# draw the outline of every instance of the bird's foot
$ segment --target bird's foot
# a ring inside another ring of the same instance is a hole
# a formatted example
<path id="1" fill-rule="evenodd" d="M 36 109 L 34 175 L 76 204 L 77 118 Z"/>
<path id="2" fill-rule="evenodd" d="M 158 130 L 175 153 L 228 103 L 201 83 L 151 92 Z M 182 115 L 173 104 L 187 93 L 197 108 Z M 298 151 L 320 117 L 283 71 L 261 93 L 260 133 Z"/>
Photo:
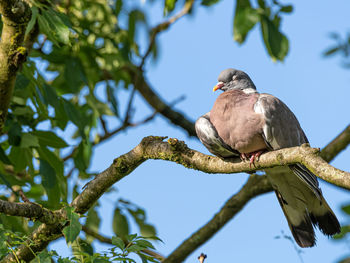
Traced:
<path id="1" fill-rule="evenodd" d="M 260 151 L 256 151 L 248 154 L 250 157 L 250 169 L 253 164 L 255 168 L 255 163 L 254 163 L 257 158 L 257 161 L 262 154 L 262 153 L 266 152 L 263 150 L 258 150 Z"/>
<path id="2" fill-rule="evenodd" d="M 244 153 L 240 153 L 240 157 L 241 161 L 244 161 L 249 160 L 248 154 Z"/>

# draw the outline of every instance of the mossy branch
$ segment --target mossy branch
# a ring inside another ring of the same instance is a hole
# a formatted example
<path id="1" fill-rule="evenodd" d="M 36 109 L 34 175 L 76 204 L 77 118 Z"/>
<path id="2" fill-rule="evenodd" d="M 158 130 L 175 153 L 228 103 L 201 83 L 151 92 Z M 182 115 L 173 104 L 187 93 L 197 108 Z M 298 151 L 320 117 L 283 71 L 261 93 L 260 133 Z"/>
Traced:
<path id="1" fill-rule="evenodd" d="M 3 24 L 1 35 L 0 48 L 0 133 L 1 135 L 6 118 L 15 83 L 16 74 L 21 64 L 25 61 L 27 54 L 27 50 L 23 45 L 26 27 L 31 17 L 31 10 L 27 2 L 20 0 L 0 0 L 0 12 Z"/>
<path id="2" fill-rule="evenodd" d="M 188 168 L 214 174 L 219 173 L 228 173 L 226 174 L 245 172 L 251 172 L 255 170 L 290 165 L 290 164 L 301 163 L 321 178 L 331 183 L 350 190 L 350 174 L 333 167 L 323 160 L 319 155 L 319 149 L 311 148 L 307 145 L 303 145 L 299 147 L 288 148 L 263 154 L 258 161 L 255 162 L 255 167 L 250 167 L 249 162 L 243 162 L 238 159 L 227 160 L 223 160 L 217 157 L 206 155 L 187 147 L 185 143 L 172 138 L 164 142 L 165 137 L 160 137 L 150 136 L 143 139 L 140 144 L 129 152 L 115 159 L 112 165 L 87 184 L 82 193 L 77 196 L 71 204 L 77 213 L 85 213 L 112 185 L 128 175 L 142 163 L 149 159 L 160 159 L 175 162 Z M 16 251 L 16 255 L 18 259 L 28 261 L 34 258 L 32 251 L 37 252 L 46 247 L 49 242 L 62 236 L 61 231 L 63 227 L 60 223 L 49 225 L 43 224 L 31 234 L 31 243 L 19 247 Z M 244 190 L 244 194 L 247 198 L 242 201 L 241 209 L 251 198 L 260 193 L 259 191 L 249 194 L 248 190 Z M 1 262 L 11 262 L 16 260 L 12 254 L 4 258 Z M 254 191 L 249 187 L 250 191 Z"/>

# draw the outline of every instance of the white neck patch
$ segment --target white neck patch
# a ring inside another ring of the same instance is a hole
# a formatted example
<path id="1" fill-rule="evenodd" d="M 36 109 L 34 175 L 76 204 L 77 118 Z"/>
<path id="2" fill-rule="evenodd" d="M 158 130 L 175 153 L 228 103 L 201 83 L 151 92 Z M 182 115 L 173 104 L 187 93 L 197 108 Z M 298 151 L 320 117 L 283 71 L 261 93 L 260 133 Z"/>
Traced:
<path id="1" fill-rule="evenodd" d="M 249 88 L 241 90 L 246 94 L 256 93 L 258 92 L 254 89 L 252 88 Z"/>

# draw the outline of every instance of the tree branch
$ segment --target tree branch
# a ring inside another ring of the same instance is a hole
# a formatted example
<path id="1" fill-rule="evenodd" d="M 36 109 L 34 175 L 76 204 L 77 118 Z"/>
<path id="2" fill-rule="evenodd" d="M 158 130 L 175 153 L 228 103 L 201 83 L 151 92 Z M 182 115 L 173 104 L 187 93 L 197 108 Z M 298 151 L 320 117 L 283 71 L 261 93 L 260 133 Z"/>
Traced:
<path id="1" fill-rule="evenodd" d="M 332 160 L 342 151 L 350 144 L 350 125 L 348 125 L 341 133 L 326 146 L 322 149 L 321 153 L 321 157 L 326 161 L 329 162 Z"/>
<path id="2" fill-rule="evenodd" d="M 209 156 L 188 148 L 184 142 L 181 142 L 176 139 L 170 139 L 166 142 L 162 141 L 167 137 L 158 137 L 150 136 L 143 139 L 140 144 L 129 152 L 115 159 L 112 165 L 87 184 L 83 192 L 78 195 L 71 204 L 77 213 L 84 214 L 100 197 L 112 185 L 123 178 L 128 175 L 142 163 L 149 159 L 160 159 L 175 162 L 188 168 L 202 171 L 208 173 L 227 173 L 252 172 L 253 170 L 269 168 L 280 166 L 285 166 L 290 164 L 301 163 L 321 178 L 346 189 L 350 189 L 350 173 L 339 170 L 326 163 L 319 155 L 319 150 L 305 145 L 298 147 L 288 148 L 263 154 L 255 164 L 255 168 L 250 167 L 250 162 L 243 162 L 238 159 L 226 160 L 221 160 L 219 157 Z M 31 236 L 31 243 L 19 247 L 16 251 L 17 259 L 28 261 L 34 258 L 32 251 L 36 252 L 40 251 L 46 247 L 48 243 L 62 236 L 61 230 L 64 227 L 60 224 L 50 225 L 42 224 L 39 228 L 34 231 Z M 1 262 L 10 262 L 16 260 L 12 254 L 4 258 Z"/>
<path id="3" fill-rule="evenodd" d="M 201 245 L 207 241 L 220 229 L 238 213 L 239 213 L 248 202 L 255 197 L 264 193 L 272 191 L 272 187 L 268 180 L 266 176 L 259 176 L 252 173 L 249 178 L 245 185 L 241 188 L 239 192 L 232 196 L 225 204 L 217 214 L 205 225 L 193 234 L 187 239 L 174 251 L 164 260 L 163 259 L 162 263 L 172 263 L 183 262 L 185 258 Z"/>
<path id="4" fill-rule="evenodd" d="M 141 70 L 136 68 L 132 68 L 128 67 L 126 69 L 130 75 L 135 88 L 137 89 L 150 106 L 154 108 L 158 112 L 166 118 L 170 120 L 173 124 L 178 126 L 182 128 L 187 132 L 189 136 L 197 137 L 194 126 L 194 122 L 188 119 L 183 113 L 175 111 L 170 106 L 165 103 L 163 99 L 159 97 L 147 82 Z"/>
<path id="5" fill-rule="evenodd" d="M 0 213 L 2 213 L 11 216 L 19 216 L 37 220 L 43 223 L 50 224 L 54 224 L 59 222 L 59 217 L 58 217 L 50 210 L 42 207 L 41 205 L 33 203 L 18 203 L 5 201 L 0 199 Z"/>
<path id="6" fill-rule="evenodd" d="M 141 70 L 147 58 L 151 52 L 154 46 L 156 37 L 159 33 L 164 31 L 168 29 L 170 25 L 174 23 L 178 20 L 184 16 L 189 13 L 194 3 L 194 0 L 188 0 L 184 5 L 183 9 L 177 14 L 172 17 L 168 20 L 159 24 L 151 30 L 151 34 L 150 41 L 149 45 L 145 54 L 142 58 L 142 60 L 139 66 Z"/>
<path id="7" fill-rule="evenodd" d="M 1 133 L 6 119 L 7 113 L 15 83 L 16 74 L 21 64 L 25 61 L 27 53 L 26 47 L 22 46 L 24 38 L 26 26 L 30 19 L 31 15 L 31 10 L 29 6 L 25 1 L 19 0 L 0 0 L 0 9 L 3 25 L 1 36 L 0 49 L 0 135 Z"/>
<path id="8" fill-rule="evenodd" d="M 227 217 L 228 220 L 222 220 L 220 217 L 216 216 L 206 224 L 198 230 L 187 239 L 177 248 L 168 256 L 164 262 L 176 262 L 184 260 L 188 256 L 195 250 L 199 247 L 206 242 L 230 220 L 237 212 L 232 209 L 227 211 L 226 213 L 232 217 Z M 320 156 L 329 162 L 350 143 L 350 137 L 349 126 L 333 140 L 321 151 Z M 265 170 L 267 176 L 272 173 L 280 175 L 278 176 L 283 176 L 287 173 L 292 172 L 286 167 L 280 167 L 279 169 L 269 170 Z M 224 206 L 216 215 L 224 214 L 226 209 L 226 205 L 231 201 L 233 202 L 235 197 L 237 193 L 228 200 Z M 260 188 L 259 182 L 253 186 Z M 214 232 L 212 226 L 217 226 Z M 245 187 L 249 181 L 246 184 L 241 190 L 240 193 Z M 232 207 L 235 207 L 235 203 L 232 203 Z M 258 193 L 255 197 L 263 193 Z M 270 191 L 273 190 L 270 185 Z M 264 183 L 262 180 L 260 183 Z M 240 208 L 243 209 L 243 206 Z"/>

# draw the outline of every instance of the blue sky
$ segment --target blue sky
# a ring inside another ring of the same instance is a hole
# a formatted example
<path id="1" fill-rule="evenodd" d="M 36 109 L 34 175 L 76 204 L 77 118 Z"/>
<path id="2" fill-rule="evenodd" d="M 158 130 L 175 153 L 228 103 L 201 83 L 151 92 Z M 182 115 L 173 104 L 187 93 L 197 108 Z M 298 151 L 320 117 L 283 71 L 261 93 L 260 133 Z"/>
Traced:
<path id="1" fill-rule="evenodd" d="M 250 33 L 245 44 L 239 46 L 232 38 L 233 1 L 223 1 L 211 8 L 198 7 L 193 16 L 181 19 L 159 38 L 160 56 L 156 63 L 147 65 L 147 77 L 153 88 L 169 102 L 183 95 L 187 98 L 175 106 L 193 120 L 209 111 L 219 93 L 213 93 L 212 89 L 221 70 L 231 67 L 246 71 L 255 83 L 259 91 L 273 94 L 283 100 L 297 116 L 313 147 L 323 147 L 344 129 L 349 122 L 350 71 L 340 67 L 339 58 L 325 59 L 320 54 L 333 43 L 327 35 L 332 32 L 346 33 L 349 29 L 348 21 L 350 6 L 350 1 L 300 1 L 293 1 L 294 13 L 283 17 L 282 28 L 290 40 L 290 52 L 283 63 L 273 63 L 266 53 L 258 26 Z M 111 221 L 115 202 L 120 197 L 131 200 L 146 209 L 149 221 L 155 225 L 164 244 L 155 244 L 161 254 L 167 255 L 185 239 L 213 217 L 228 198 L 238 191 L 247 178 L 247 174 L 211 175 L 185 168 L 174 163 L 162 161 L 148 161 L 115 185 L 118 192 L 101 197 L 104 204 L 99 211 L 103 216 L 101 232 L 108 237 L 112 235 Z M 290 241 L 274 238 L 283 232 L 290 235 L 288 226 L 274 194 L 270 193 L 252 200 L 241 212 L 210 240 L 191 255 L 185 262 L 196 262 L 201 251 L 208 255 L 207 262 L 301 262 Z M 147 135 L 165 135 L 183 140 L 192 148 L 208 154 L 207 150 L 195 139 L 191 139 L 180 129 L 170 125 L 168 121 L 158 116 L 153 122 L 122 133 L 97 147 L 94 153 L 91 170 L 102 171 L 112 163 L 113 159 L 133 148 Z M 335 243 L 317 231 L 317 247 L 302 250 L 303 262 L 335 262 L 346 253 L 350 254 L 349 247 L 344 243 Z M 340 210 L 340 205 L 350 202 L 348 193 L 327 183 L 321 182 L 324 195 L 342 223 L 348 222 Z M 331 163 L 336 167 L 350 172 L 350 150 L 346 150 Z M 136 115 L 140 119 L 152 111 L 139 95 L 136 101 Z M 161 6 L 154 5 L 149 11 L 149 16 L 154 23 L 159 22 L 162 14 Z M 50 246 L 64 255 L 69 255 L 63 239 Z M 95 242 L 98 251 L 107 247 Z M 127 92 L 120 91 L 120 97 L 126 99 Z M 113 128 L 114 122 L 110 121 L 109 125 Z"/>

